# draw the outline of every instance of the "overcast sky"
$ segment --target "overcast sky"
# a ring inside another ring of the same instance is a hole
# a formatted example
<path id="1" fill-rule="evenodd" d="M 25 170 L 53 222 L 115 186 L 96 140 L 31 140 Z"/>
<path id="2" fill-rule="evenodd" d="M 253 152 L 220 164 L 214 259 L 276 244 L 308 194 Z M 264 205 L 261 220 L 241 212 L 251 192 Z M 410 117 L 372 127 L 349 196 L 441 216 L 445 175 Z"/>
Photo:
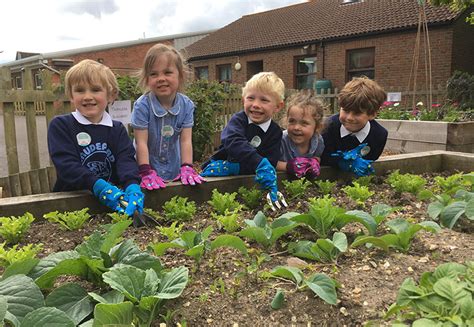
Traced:
<path id="1" fill-rule="evenodd" d="M 0 63 L 14 61 L 17 51 L 45 53 L 132 40 L 220 28 L 245 15 L 303 2 L 306 0 L 141 0 L 36 0 L 4 0 L 2 4 L 2 16 L 0 20 Z"/>

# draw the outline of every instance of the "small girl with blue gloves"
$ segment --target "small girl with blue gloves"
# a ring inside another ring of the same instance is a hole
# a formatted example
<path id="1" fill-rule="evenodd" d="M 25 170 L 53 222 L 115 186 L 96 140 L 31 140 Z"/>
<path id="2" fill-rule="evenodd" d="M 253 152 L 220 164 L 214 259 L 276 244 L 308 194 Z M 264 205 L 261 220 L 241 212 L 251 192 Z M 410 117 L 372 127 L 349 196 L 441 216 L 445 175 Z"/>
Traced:
<path id="1" fill-rule="evenodd" d="M 108 67 L 92 60 L 86 59 L 75 65 L 67 71 L 65 78 L 66 92 L 76 110 L 70 114 L 55 117 L 51 122 L 48 129 L 48 147 L 51 159 L 56 168 L 57 178 L 53 191 L 91 190 L 101 203 L 118 212 L 133 216 L 136 211 L 143 213 L 144 196 L 138 184 L 140 180 L 137 164 L 135 160 L 135 150 L 124 126 L 118 121 L 113 121 L 106 111 L 108 104 L 114 101 L 118 94 L 118 85 L 114 74 Z"/>
<path id="2" fill-rule="evenodd" d="M 284 171 L 298 178 L 307 177 L 314 178 L 320 175 L 320 158 L 324 149 L 324 142 L 320 133 L 323 127 L 324 104 L 318 99 L 310 91 L 306 90 L 296 93 L 287 100 L 287 112 L 283 124 L 288 128 L 283 133 L 281 145 L 281 155 L 280 160 L 277 165 L 277 170 Z"/>
<path id="3" fill-rule="evenodd" d="M 193 168 L 192 129 L 194 122 L 193 115 L 195 107 L 193 102 L 186 96 L 178 91 L 183 88 L 185 80 L 184 75 L 184 60 L 178 51 L 170 46 L 162 44 L 156 44 L 148 50 L 140 73 L 139 84 L 146 91 L 134 104 L 131 121 L 134 132 L 139 170 L 142 181 L 140 185 L 149 190 L 164 188 L 166 182 L 179 180 L 185 185 L 191 185 L 200 184 L 205 181 Z"/>

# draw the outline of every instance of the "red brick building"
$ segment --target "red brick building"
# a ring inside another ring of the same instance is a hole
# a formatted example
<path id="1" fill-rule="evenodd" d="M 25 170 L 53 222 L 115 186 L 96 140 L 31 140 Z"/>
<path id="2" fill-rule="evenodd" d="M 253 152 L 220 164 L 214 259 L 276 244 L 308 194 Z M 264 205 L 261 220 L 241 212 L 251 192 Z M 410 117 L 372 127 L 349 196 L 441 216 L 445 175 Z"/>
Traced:
<path id="1" fill-rule="evenodd" d="M 66 70 L 76 63 L 84 59 L 90 59 L 98 61 L 108 66 L 116 73 L 120 75 L 125 75 L 130 74 L 138 70 L 141 66 L 146 53 L 150 47 L 157 43 L 161 43 L 171 45 L 180 50 L 211 33 L 213 30 L 180 34 L 109 44 L 62 51 L 42 54 L 38 53 L 33 53 L 17 52 L 16 60 L 2 65 L 0 67 L 9 67 L 12 81 L 12 88 L 40 89 L 42 85 L 40 70 L 47 69 L 56 73 L 54 76 L 59 79 L 59 71 Z M 29 83 L 33 85 L 25 85 Z"/>
<path id="2" fill-rule="evenodd" d="M 313 88 L 317 80 L 331 80 L 333 87 L 340 88 L 354 76 L 365 75 L 375 79 L 385 87 L 407 89 L 414 56 L 420 8 L 416 0 L 314 0 L 308 2 L 245 16 L 187 47 L 188 59 L 194 70 L 196 78 L 205 78 L 236 83 L 243 83 L 254 74 L 261 71 L 274 71 L 283 79 L 287 88 Z M 453 12 L 447 7 L 434 7 L 427 4 L 425 9 L 431 53 L 432 85 L 444 84 L 456 69 L 474 73 L 474 62 L 471 57 L 474 52 L 474 26 L 465 22 L 465 17 L 472 11 L 472 7 L 464 12 Z M 425 88 L 425 50 L 424 33 L 420 33 L 419 64 L 417 81 L 419 88 Z"/>

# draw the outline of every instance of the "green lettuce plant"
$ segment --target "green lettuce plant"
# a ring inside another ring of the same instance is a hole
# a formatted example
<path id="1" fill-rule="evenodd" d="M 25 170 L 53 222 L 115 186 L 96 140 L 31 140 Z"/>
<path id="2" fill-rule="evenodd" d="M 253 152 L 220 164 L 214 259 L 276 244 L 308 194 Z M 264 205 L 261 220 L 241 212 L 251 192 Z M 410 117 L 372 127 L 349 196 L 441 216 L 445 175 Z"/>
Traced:
<path id="1" fill-rule="evenodd" d="M 229 212 L 237 211 L 241 211 L 242 205 L 236 200 L 237 192 L 229 193 L 220 193 L 217 189 L 213 189 L 212 193 L 211 200 L 207 201 L 218 215 L 222 215 L 225 214 L 226 210 Z"/>
<path id="2" fill-rule="evenodd" d="M 353 186 L 347 185 L 349 186 L 346 186 L 342 189 L 344 193 L 357 203 L 358 205 L 365 206 L 365 201 L 366 203 L 367 199 L 374 195 L 374 192 L 369 190 L 370 189 L 366 186 L 361 186 L 358 182 L 354 181 Z"/>
<path id="3" fill-rule="evenodd" d="M 330 195 L 333 191 L 337 183 L 338 182 L 332 182 L 328 180 L 315 180 L 314 182 L 318 187 L 320 191 L 323 195 Z"/>
<path id="4" fill-rule="evenodd" d="M 441 193 L 444 193 L 452 196 L 459 190 L 471 191 L 473 184 L 466 176 L 468 176 L 462 173 L 458 173 L 445 177 L 439 176 L 435 176 L 434 178 L 436 186 L 440 189 Z"/>
<path id="5" fill-rule="evenodd" d="M 310 181 L 306 180 L 304 177 L 302 178 L 291 181 L 283 180 L 282 182 L 285 188 L 287 194 L 289 195 L 290 199 L 295 199 L 303 195 L 310 186 L 312 185 Z"/>
<path id="6" fill-rule="evenodd" d="M 410 174 L 400 174 L 399 170 L 396 170 L 387 177 L 387 181 L 396 191 L 400 193 L 404 192 L 408 192 L 416 195 L 423 189 L 426 184 L 426 180 L 422 177 L 418 175 Z"/>
<path id="7" fill-rule="evenodd" d="M 194 201 L 189 201 L 188 203 L 188 198 L 184 197 L 175 196 L 168 201 L 164 203 L 163 207 L 165 218 L 171 221 L 190 221 L 196 212 L 196 206 Z"/>
<path id="8" fill-rule="evenodd" d="M 183 226 L 184 228 L 184 223 L 177 225 L 178 223 L 177 221 L 173 221 L 171 225 L 169 227 L 163 226 L 157 226 L 157 228 L 160 232 L 163 235 L 170 241 L 172 241 L 180 236 Z"/>
<path id="9" fill-rule="evenodd" d="M 357 215 L 349 214 L 343 209 L 334 205 L 335 199 L 327 195 L 322 198 L 309 198 L 309 211 L 304 214 L 296 214 L 291 217 L 292 221 L 302 224 L 316 234 L 318 238 L 326 238 L 335 230 L 340 230 L 342 227 L 351 222 L 358 222 L 364 225 L 372 236 L 376 232 L 377 225 L 374 219 L 369 215 Z"/>
<path id="10" fill-rule="evenodd" d="M 401 218 L 397 218 L 387 222 L 386 225 L 392 232 L 378 237 L 376 236 L 365 236 L 365 235 L 357 237 L 350 247 L 356 247 L 363 244 L 369 244 L 384 249 L 386 252 L 391 247 L 395 248 L 400 251 L 406 253 L 409 249 L 416 233 L 422 229 L 433 233 L 437 233 L 441 229 L 439 225 L 432 221 L 424 221 L 420 223 L 411 223 L 406 220 Z"/>
<path id="11" fill-rule="evenodd" d="M 242 198 L 243 201 L 245 206 L 250 209 L 253 209 L 257 207 L 262 203 L 262 199 L 264 198 L 264 192 L 261 190 L 255 187 L 255 186 L 249 189 L 242 186 L 238 188 L 238 192 Z"/>
<path id="12" fill-rule="evenodd" d="M 6 242 L 0 243 L 0 266 L 5 267 L 9 266 L 14 263 L 23 261 L 29 259 L 35 258 L 38 253 L 42 250 L 43 246 L 42 244 L 29 244 L 19 248 L 17 244 L 10 249 L 5 249 Z"/>
<path id="13" fill-rule="evenodd" d="M 15 244 L 19 242 L 24 236 L 30 227 L 31 224 L 35 219 L 31 213 L 27 212 L 23 216 L 15 217 L 0 217 L 0 234 L 3 238 L 8 244 Z"/>
<path id="14" fill-rule="evenodd" d="M 240 226 L 238 221 L 239 215 L 239 210 L 237 209 L 233 211 L 228 211 L 230 210 L 226 209 L 224 214 L 211 213 L 211 216 L 215 219 L 216 219 L 220 227 L 224 229 L 227 233 L 232 233 L 238 230 Z"/>
<path id="15" fill-rule="evenodd" d="M 297 215 L 297 213 L 287 213 L 281 216 L 269 223 L 266 216 L 260 211 L 255 215 L 253 220 L 244 220 L 247 227 L 242 230 L 239 235 L 255 241 L 261 245 L 266 249 L 268 249 L 275 245 L 276 241 L 285 234 L 297 227 L 297 224 L 289 219 L 293 216 Z"/>
<path id="16" fill-rule="evenodd" d="M 338 256 L 342 253 L 346 251 L 348 246 L 347 238 L 345 234 L 341 232 L 335 232 L 332 239 L 319 239 L 315 242 L 305 240 L 294 242 L 289 243 L 288 247 L 288 251 L 295 256 L 302 258 L 313 260 L 321 262 L 335 262 Z"/>
<path id="17" fill-rule="evenodd" d="M 441 225 L 451 229 L 457 223 L 460 218 L 465 217 L 470 220 L 474 220 L 474 192 L 469 192 L 461 189 L 457 191 L 452 199 L 448 194 L 434 195 L 435 201 L 428 205 L 428 215 L 434 220 L 440 220 Z"/>
<path id="18" fill-rule="evenodd" d="M 424 272 L 417 283 L 411 278 L 405 279 L 398 292 L 397 298 L 395 303 L 391 305 L 385 316 L 386 319 L 396 315 L 399 322 L 408 321 L 415 326 L 474 326 L 474 303 L 473 299 L 474 293 L 474 262 L 470 261 L 464 265 L 457 263 L 445 263 L 440 265 L 432 272 Z"/>
<path id="19" fill-rule="evenodd" d="M 50 222 L 59 224 L 63 229 L 70 230 L 76 230 L 82 228 L 85 222 L 90 219 L 91 216 L 88 213 L 89 208 L 83 208 L 83 209 L 70 212 L 61 213 L 57 211 L 50 212 L 42 216 Z"/>
<path id="20" fill-rule="evenodd" d="M 303 290 L 309 288 L 317 296 L 327 303 L 333 305 L 337 304 L 336 282 L 325 274 L 321 273 L 317 273 L 307 278 L 305 277 L 303 273 L 299 268 L 286 266 L 277 266 L 271 272 L 262 273 L 261 277 L 268 278 L 282 278 L 291 281 L 296 285 L 298 290 Z"/>

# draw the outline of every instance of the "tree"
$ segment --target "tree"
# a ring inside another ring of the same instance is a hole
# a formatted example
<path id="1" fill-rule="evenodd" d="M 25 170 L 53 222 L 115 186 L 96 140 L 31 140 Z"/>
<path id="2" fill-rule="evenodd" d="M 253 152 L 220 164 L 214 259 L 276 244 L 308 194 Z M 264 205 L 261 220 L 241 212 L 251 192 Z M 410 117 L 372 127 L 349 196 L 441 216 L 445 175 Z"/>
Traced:
<path id="1" fill-rule="evenodd" d="M 452 10 L 460 10 L 465 9 L 474 4 L 474 0 L 429 0 L 430 3 L 436 6 L 447 5 L 449 5 Z M 471 12 L 470 17 L 467 17 L 466 20 L 468 22 L 472 25 L 474 25 L 474 12 Z"/>

